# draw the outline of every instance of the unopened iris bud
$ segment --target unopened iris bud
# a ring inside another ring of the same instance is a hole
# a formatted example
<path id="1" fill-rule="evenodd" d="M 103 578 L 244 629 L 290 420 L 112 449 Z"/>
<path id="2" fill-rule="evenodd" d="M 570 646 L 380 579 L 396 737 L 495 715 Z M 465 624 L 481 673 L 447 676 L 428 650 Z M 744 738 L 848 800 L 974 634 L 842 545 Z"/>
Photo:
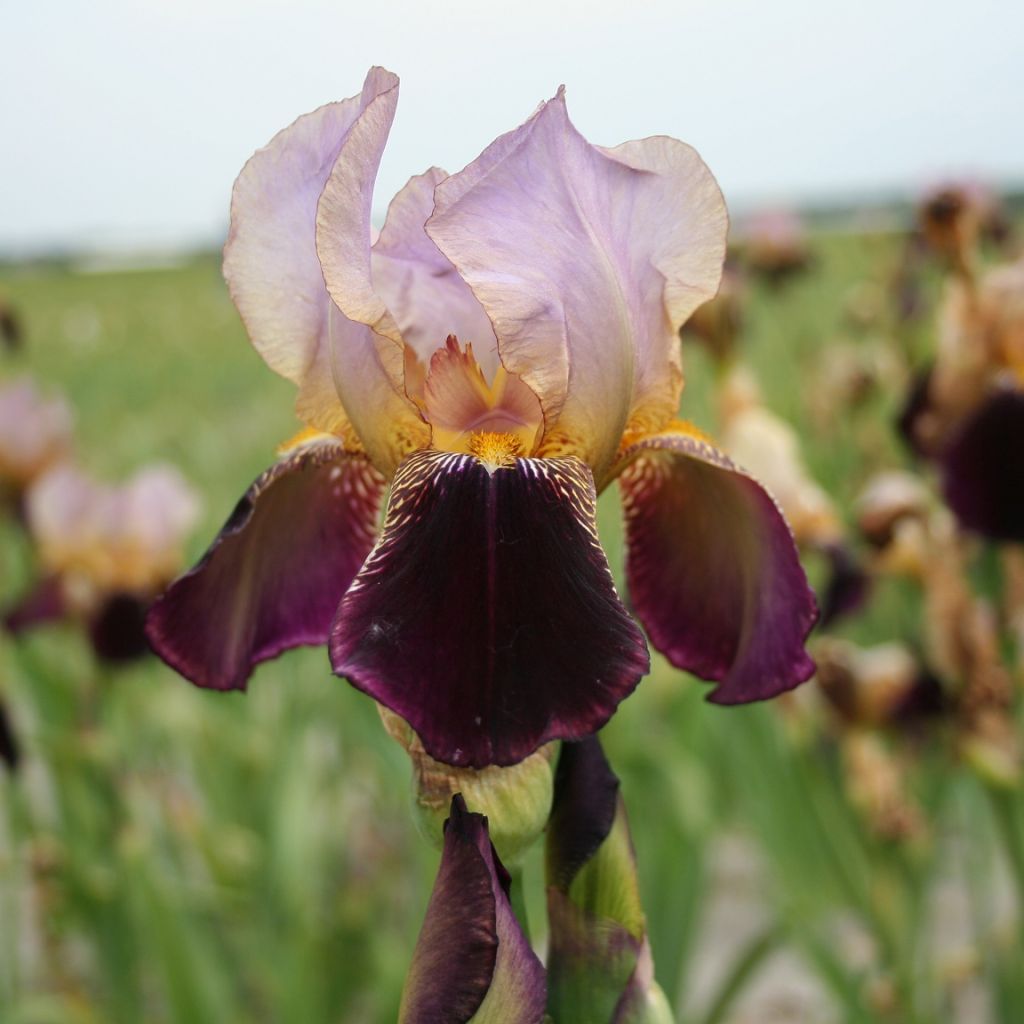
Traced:
<path id="1" fill-rule="evenodd" d="M 418 736 L 402 718 L 381 705 L 380 711 L 386 730 L 409 754 L 413 770 L 413 797 L 417 823 L 421 831 L 431 842 L 441 845 L 443 827 L 454 794 L 462 792 L 468 804 L 487 816 L 490 837 L 502 860 L 509 865 L 516 865 L 543 831 L 551 811 L 553 788 L 553 765 L 557 744 L 548 744 L 518 764 L 506 767 L 490 766 L 482 769 L 458 768 L 437 761 L 426 753 Z"/>
<path id="2" fill-rule="evenodd" d="M 402 996 L 398 1024 L 539 1024 L 544 1019 L 545 993 L 544 970 L 516 920 L 509 899 L 509 877 L 489 840 L 487 817 L 468 811 L 461 794 L 452 799 L 450 816 L 444 827 L 444 845 L 440 866 Z"/>
<path id="3" fill-rule="evenodd" d="M 598 739 L 592 737 L 581 742 L 563 744 L 556 774 L 554 805 L 547 835 L 546 864 L 550 937 L 548 962 L 549 1012 L 558 1024 L 667 1024 L 673 1020 L 666 998 L 653 979 L 653 965 L 640 898 L 634 851 L 618 781 L 605 758 Z"/>

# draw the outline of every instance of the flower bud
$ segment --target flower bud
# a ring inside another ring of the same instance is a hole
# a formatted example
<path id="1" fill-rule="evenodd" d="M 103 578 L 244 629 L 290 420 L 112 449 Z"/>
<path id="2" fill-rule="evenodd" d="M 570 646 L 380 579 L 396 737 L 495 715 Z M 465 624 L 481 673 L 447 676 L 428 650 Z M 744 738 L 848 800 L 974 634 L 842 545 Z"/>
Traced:
<path id="1" fill-rule="evenodd" d="M 488 838 L 487 817 L 468 811 L 461 794 L 452 799 L 450 817 L 445 823 L 442 859 L 401 1000 L 398 1024 L 539 1024 L 545 1014 L 545 972 L 520 928 L 509 901 L 509 879 Z"/>
<path id="2" fill-rule="evenodd" d="M 673 1019 L 663 994 L 653 981 L 653 965 L 639 893 L 634 851 L 618 781 L 605 759 L 596 736 L 579 743 L 563 743 L 556 776 L 554 805 L 547 835 L 546 862 L 550 940 L 548 961 L 549 1011 L 558 1024 L 666 1024 Z"/>

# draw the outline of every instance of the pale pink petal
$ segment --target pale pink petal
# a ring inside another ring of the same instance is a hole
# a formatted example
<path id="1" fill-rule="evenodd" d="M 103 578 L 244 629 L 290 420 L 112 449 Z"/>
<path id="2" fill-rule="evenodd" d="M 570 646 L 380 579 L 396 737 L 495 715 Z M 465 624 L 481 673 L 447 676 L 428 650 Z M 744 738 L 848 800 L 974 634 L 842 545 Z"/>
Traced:
<path id="1" fill-rule="evenodd" d="M 19 490 L 70 454 L 72 445 L 72 413 L 65 400 L 59 396 L 46 397 L 40 393 L 31 377 L 25 376 L 4 384 L 0 389 L 0 484 L 9 484 Z"/>
<path id="2" fill-rule="evenodd" d="M 141 594 L 159 589 L 180 570 L 185 542 L 199 515 L 199 499 L 178 471 L 169 465 L 145 468 L 124 485 L 114 486 L 98 482 L 77 468 L 64 464 L 46 473 L 27 492 L 26 517 L 42 563 L 48 571 L 86 579 L 99 591 Z"/>
<path id="3" fill-rule="evenodd" d="M 178 573 L 184 559 L 184 543 L 198 520 L 201 508 L 198 496 L 177 469 L 171 466 L 157 465 L 141 470 L 128 483 L 114 491 L 110 507 L 111 518 L 107 526 L 107 539 L 113 549 L 121 553 L 126 568 L 131 568 L 127 579 L 165 583 Z"/>
<path id="4" fill-rule="evenodd" d="M 413 177 L 391 202 L 383 229 L 372 250 L 372 270 L 374 286 L 393 316 L 404 342 L 412 347 L 423 364 L 428 364 L 434 352 L 444 345 L 447 335 L 454 334 L 463 344 L 470 343 L 487 380 L 491 379 L 498 367 L 497 345 L 491 325 L 483 309 L 467 285 L 425 232 L 424 225 L 433 210 L 434 187 L 447 176 L 440 168 L 432 168 L 425 173 Z"/>
<path id="5" fill-rule="evenodd" d="M 26 515 L 29 528 L 44 567 L 52 571 L 61 571 L 78 561 L 82 553 L 97 544 L 102 532 L 103 510 L 106 490 L 85 473 L 69 464 L 62 464 L 41 476 L 28 492 L 26 499 Z"/>
<path id="6" fill-rule="evenodd" d="M 316 211 L 318 200 L 338 155 L 354 124 L 378 96 L 398 87 L 396 77 L 376 67 L 369 72 L 361 94 L 323 107 L 298 119 L 253 156 L 240 173 L 232 193 L 230 230 L 224 254 L 224 276 L 254 345 L 272 369 L 299 386 L 297 409 L 302 419 L 327 431 L 341 431 L 346 416 L 332 379 L 328 348 L 328 320 L 331 303 L 315 250 Z"/>
<path id="7" fill-rule="evenodd" d="M 371 211 L 374 182 L 398 101 L 398 79 L 388 75 L 388 80 L 364 109 L 346 136 L 317 206 L 315 243 L 324 279 L 335 306 L 330 316 L 331 358 L 334 379 L 348 416 L 376 466 L 389 475 L 409 450 L 429 444 L 429 430 L 406 395 L 404 385 L 404 344 L 398 325 L 373 285 L 371 257 Z"/>
<path id="8" fill-rule="evenodd" d="M 682 381 L 676 332 L 690 312 L 717 290 L 724 255 L 727 220 L 722 196 L 710 173 L 691 148 L 668 138 L 647 139 L 606 151 L 590 145 L 570 124 L 561 91 L 520 128 L 500 138 L 463 171 L 437 184 L 434 213 L 426 227 L 429 235 L 470 285 L 495 327 L 502 363 L 537 393 L 545 413 L 549 450 L 571 450 L 587 461 L 601 480 L 626 428 L 653 429 L 673 417 Z"/>
<path id="9" fill-rule="evenodd" d="M 681 380 L 680 347 L 676 341 L 680 327 L 700 305 L 715 296 L 721 280 L 729 220 L 721 190 L 695 149 L 665 135 L 625 143 L 603 152 L 621 162 L 651 175 L 637 191 L 629 223 L 634 237 L 650 248 L 647 257 L 664 279 L 662 299 L 671 328 L 671 337 L 654 326 L 650 334 L 639 337 L 633 413 L 638 420 L 633 429 L 649 429 L 650 418 L 662 418 L 663 410 L 671 406 L 668 417 L 675 416 L 678 391 L 670 393 L 665 384 L 678 372 Z"/>

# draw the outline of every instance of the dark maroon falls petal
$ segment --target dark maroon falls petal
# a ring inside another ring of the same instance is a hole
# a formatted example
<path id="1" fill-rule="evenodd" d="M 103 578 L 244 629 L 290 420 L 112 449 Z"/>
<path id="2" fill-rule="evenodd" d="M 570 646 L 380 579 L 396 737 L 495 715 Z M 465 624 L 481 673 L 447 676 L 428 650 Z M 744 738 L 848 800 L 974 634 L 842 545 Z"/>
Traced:
<path id="1" fill-rule="evenodd" d="M 398 1024 L 464 1024 L 471 1021 L 486 1000 L 490 999 L 491 1018 L 514 1024 L 540 1024 L 547 998 L 544 971 L 515 918 L 508 897 L 508 876 L 489 840 L 486 817 L 468 811 L 460 793 L 453 798 L 450 817 L 445 823 L 444 842 L 440 866 L 402 996 Z"/>
<path id="2" fill-rule="evenodd" d="M 152 648 L 166 662 L 197 685 L 220 690 L 244 689 L 255 665 L 293 647 L 325 643 L 338 604 L 373 544 L 385 482 L 363 457 L 346 454 L 340 444 L 317 442 L 294 449 L 253 483 L 197 566 L 173 583 L 151 608 L 145 629 Z"/>
<path id="3" fill-rule="evenodd" d="M 94 619 L 89 623 L 89 635 L 94 650 L 101 659 L 113 663 L 126 663 L 150 653 L 145 633 L 145 627 L 148 604 L 137 596 L 125 592 L 110 596 L 103 604 Z"/>
<path id="4" fill-rule="evenodd" d="M 808 584 L 788 525 L 770 495 L 701 435 L 685 428 L 639 440 L 625 454 L 627 463 L 620 476 L 626 524 L 628 586 L 633 605 L 654 646 L 676 666 L 718 683 L 708 699 L 729 705 L 770 698 L 808 679 L 815 668 L 803 645 L 817 617 L 815 598 Z"/>
<path id="5" fill-rule="evenodd" d="M 548 740 L 579 738 L 600 729 L 650 666 L 642 634 L 620 603 L 596 532 L 594 483 L 587 468 L 576 458 L 520 459 L 491 471 L 474 456 L 423 450 L 410 456 L 397 471 L 381 538 L 340 605 L 330 644 L 334 670 L 409 722 L 432 757 L 448 764 L 477 767 L 516 764 Z"/>
<path id="6" fill-rule="evenodd" d="M 963 424 L 944 449 L 940 457 L 943 495 L 963 527 L 996 541 L 1024 541 L 1024 392 L 1013 390 L 997 391 Z"/>
<path id="7" fill-rule="evenodd" d="M 862 607 L 867 597 L 870 586 L 868 574 L 849 545 L 843 542 L 836 542 L 824 546 L 823 552 L 828 564 L 829 572 L 821 598 L 821 612 L 820 625 L 824 627 Z"/>

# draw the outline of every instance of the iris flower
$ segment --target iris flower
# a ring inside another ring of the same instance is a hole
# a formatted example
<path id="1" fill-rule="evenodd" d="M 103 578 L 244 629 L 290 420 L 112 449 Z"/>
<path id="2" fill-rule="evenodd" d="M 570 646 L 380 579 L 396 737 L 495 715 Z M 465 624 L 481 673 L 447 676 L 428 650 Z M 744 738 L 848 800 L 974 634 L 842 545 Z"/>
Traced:
<path id="1" fill-rule="evenodd" d="M 25 499 L 25 519 L 39 563 L 40 576 L 34 587 L 3 617 L 6 628 L 15 633 L 55 620 L 72 619 L 85 624 L 97 654 L 111 661 L 123 661 L 148 653 L 143 623 L 148 605 L 180 571 L 184 561 L 184 542 L 199 515 L 199 500 L 180 473 L 171 466 L 150 466 L 117 487 L 100 483 L 68 462 L 50 470 L 33 484 Z"/>
<path id="2" fill-rule="evenodd" d="M 816 611 L 787 526 L 773 500 L 705 437 L 676 417 L 683 381 L 678 334 L 681 323 L 718 288 L 728 223 L 721 192 L 697 153 L 679 141 L 659 136 L 607 149 L 590 145 L 569 122 L 562 90 L 455 176 L 434 168 L 411 179 L 393 200 L 377 238 L 371 227 L 372 189 L 398 98 L 398 78 L 375 67 L 358 95 L 304 115 L 251 158 L 235 183 L 224 265 L 229 289 L 255 346 L 272 368 L 298 385 L 297 412 L 308 427 L 250 489 L 200 563 L 153 606 L 148 636 L 164 659 L 199 686 L 243 690 L 254 665 L 296 645 L 328 642 L 334 671 L 409 722 L 431 758 L 460 767 L 515 764 L 549 740 L 580 738 L 601 728 L 650 667 L 644 636 L 616 593 L 595 523 L 595 496 L 617 478 L 625 501 L 629 591 L 636 615 L 671 662 L 718 683 L 710 699 L 727 704 L 769 697 L 807 678 L 813 667 L 803 648 Z M 377 513 L 389 493 L 382 528 Z"/>
<path id="3" fill-rule="evenodd" d="M 1024 302 L 1024 260 L 997 266 L 979 275 L 972 270 L 973 257 L 969 252 L 960 259 L 965 269 L 948 280 L 938 321 L 936 355 L 933 363 L 914 383 L 898 423 L 906 441 L 916 453 L 934 460 L 940 468 L 943 495 L 963 527 L 997 541 L 1024 541 Z"/>

